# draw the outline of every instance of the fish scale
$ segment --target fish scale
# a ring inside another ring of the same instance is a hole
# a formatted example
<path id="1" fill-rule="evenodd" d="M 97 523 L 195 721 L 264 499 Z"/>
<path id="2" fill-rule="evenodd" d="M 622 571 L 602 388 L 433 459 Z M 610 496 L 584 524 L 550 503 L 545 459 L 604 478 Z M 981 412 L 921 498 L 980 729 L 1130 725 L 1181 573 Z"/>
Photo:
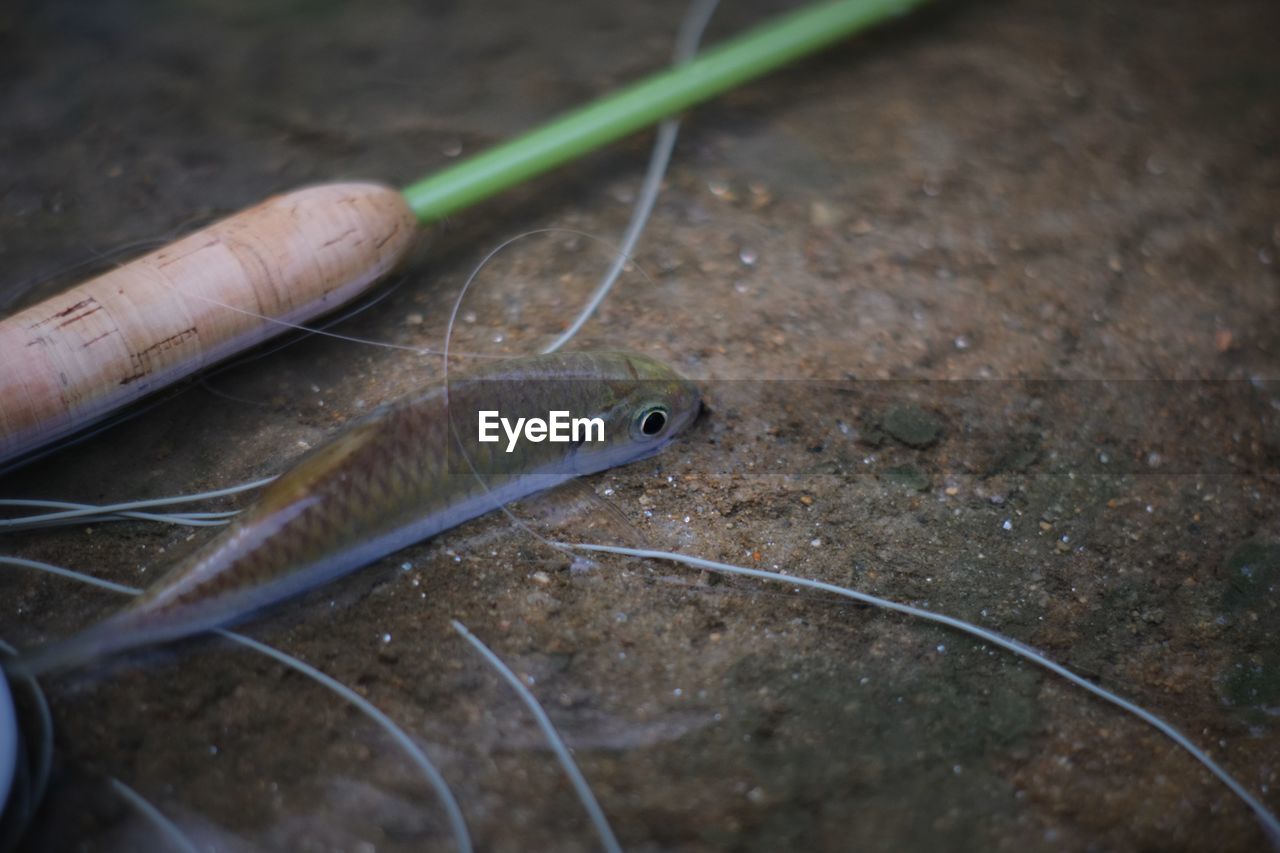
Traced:
<path id="1" fill-rule="evenodd" d="M 111 653 L 212 629 L 324 583 L 387 554 L 498 507 L 570 479 L 652 455 L 692 422 L 701 405 L 697 387 L 652 358 L 628 352 L 552 354 L 498 362 L 377 410 L 298 461 L 267 488 L 228 528 L 184 559 L 128 607 L 65 642 L 38 650 L 19 665 L 32 673 L 79 664 Z M 546 417 L 552 409 L 568 411 L 572 417 L 600 417 L 604 423 L 604 441 L 583 443 L 521 441 L 508 453 L 506 435 L 493 444 L 476 441 L 480 410 L 497 410 L 504 417 Z M 664 413 L 662 428 L 651 436 L 637 429 L 641 415 L 659 409 Z"/>

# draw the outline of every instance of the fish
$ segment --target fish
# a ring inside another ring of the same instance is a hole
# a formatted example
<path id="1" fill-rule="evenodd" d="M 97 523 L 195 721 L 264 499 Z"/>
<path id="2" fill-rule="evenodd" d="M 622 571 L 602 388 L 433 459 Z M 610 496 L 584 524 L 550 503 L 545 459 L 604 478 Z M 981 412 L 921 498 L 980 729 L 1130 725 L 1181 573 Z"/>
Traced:
<path id="1" fill-rule="evenodd" d="M 167 642 L 237 622 L 272 605 L 322 585 L 396 551 L 500 507 L 582 476 L 653 456 L 694 421 L 702 407 L 699 387 L 653 357 L 627 352 L 567 352 L 497 361 L 464 375 L 449 378 L 374 411 L 300 459 L 273 482 L 225 530 L 178 563 L 126 607 L 68 639 L 28 652 L 15 663 L 14 670 L 34 675 L 75 667 L 132 649 Z M 602 436 L 585 431 L 564 442 L 526 435 L 524 441 L 481 441 L 481 412 L 526 419 L 562 412 L 603 421 Z"/>

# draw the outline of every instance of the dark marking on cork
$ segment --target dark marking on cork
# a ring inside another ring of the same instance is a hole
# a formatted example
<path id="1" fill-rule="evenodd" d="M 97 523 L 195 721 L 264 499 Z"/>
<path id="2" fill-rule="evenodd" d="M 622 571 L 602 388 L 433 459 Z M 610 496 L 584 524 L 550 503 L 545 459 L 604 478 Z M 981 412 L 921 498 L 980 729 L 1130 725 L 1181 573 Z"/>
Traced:
<path id="1" fill-rule="evenodd" d="M 119 330 L 114 328 L 104 332 L 101 334 L 85 342 L 81 347 L 83 350 L 92 344 L 112 334 L 117 334 Z"/>
<path id="2" fill-rule="evenodd" d="M 54 319 L 64 317 L 81 309 L 86 307 L 91 304 L 96 304 L 96 300 L 91 296 L 53 315 Z"/>
<path id="3" fill-rule="evenodd" d="M 353 227 L 348 229 L 341 234 L 323 243 L 321 247 L 329 247 L 341 241 L 350 235 L 356 232 L 356 228 Z"/>
<path id="4" fill-rule="evenodd" d="M 380 240 L 375 243 L 375 248 L 380 249 L 398 233 L 400 229 L 400 224 L 398 221 L 389 233 Z"/>
<path id="5" fill-rule="evenodd" d="M 150 374 L 154 369 L 152 362 L 153 356 L 181 345 L 185 341 L 197 335 L 197 328 L 193 326 L 159 341 L 140 351 L 129 355 L 135 369 L 134 373 L 121 379 L 119 385 L 127 385 Z"/>
<path id="6" fill-rule="evenodd" d="M 64 326 L 98 310 L 102 307 L 94 297 L 90 296 L 28 327 L 29 332 L 54 321 L 65 317 L 87 308 L 91 310 L 60 323 L 58 327 Z"/>
<path id="7" fill-rule="evenodd" d="M 175 347 L 196 334 L 198 330 L 193 326 L 179 332 L 153 344 L 133 356 L 139 358 L 147 357 L 152 353 L 160 352 Z"/>
<path id="8" fill-rule="evenodd" d="M 257 315 L 270 317 L 289 305 L 289 294 L 287 286 L 279 289 L 273 266 L 264 258 L 254 243 L 247 240 L 229 238 L 224 242 L 244 274 L 244 280 L 240 283 L 249 285 L 246 289 L 253 299 Z M 264 297 L 272 301 L 270 308 L 264 301 Z"/>
<path id="9" fill-rule="evenodd" d="M 217 236 L 213 236 L 209 241 L 189 251 L 171 258 L 164 258 L 162 261 L 162 256 L 156 255 L 157 267 L 162 269 L 186 259 L 192 255 L 218 245 L 220 241 Z"/>
<path id="10" fill-rule="evenodd" d="M 81 313 L 67 319 L 58 324 L 57 328 L 61 328 L 83 319 L 101 310 L 102 306 L 91 299 L 85 301 L 94 303 L 93 307 Z"/>

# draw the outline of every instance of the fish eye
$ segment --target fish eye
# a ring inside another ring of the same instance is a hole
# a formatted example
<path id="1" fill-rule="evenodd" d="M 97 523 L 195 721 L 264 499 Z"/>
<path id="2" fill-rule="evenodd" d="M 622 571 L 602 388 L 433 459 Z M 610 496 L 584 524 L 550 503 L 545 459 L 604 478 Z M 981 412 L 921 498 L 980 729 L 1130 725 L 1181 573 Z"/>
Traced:
<path id="1" fill-rule="evenodd" d="M 661 434 L 669 422 L 669 409 L 663 405 L 648 405 L 639 410 L 634 421 L 634 432 L 643 437 L 652 438 Z"/>

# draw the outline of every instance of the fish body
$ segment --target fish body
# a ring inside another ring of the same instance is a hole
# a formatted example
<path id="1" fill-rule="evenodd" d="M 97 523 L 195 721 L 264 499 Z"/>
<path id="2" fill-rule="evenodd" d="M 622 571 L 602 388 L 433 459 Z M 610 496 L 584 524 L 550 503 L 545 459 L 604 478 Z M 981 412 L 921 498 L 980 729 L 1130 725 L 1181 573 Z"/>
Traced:
<path id="1" fill-rule="evenodd" d="M 123 610 L 66 641 L 37 651 L 20 663 L 23 670 L 36 673 L 77 665 L 103 656 L 212 629 L 327 582 L 386 555 L 513 501 L 574 478 L 652 455 L 695 419 L 700 407 L 699 390 L 668 367 L 647 356 L 618 352 L 552 354 L 498 362 L 378 409 L 296 463 L 269 486 L 227 529 L 183 560 Z M 598 417 L 604 421 L 603 441 L 520 441 L 509 451 L 509 441 L 479 442 L 478 413 L 497 410 L 505 417 L 544 417 L 552 410 L 568 411 L 575 417 Z"/>

